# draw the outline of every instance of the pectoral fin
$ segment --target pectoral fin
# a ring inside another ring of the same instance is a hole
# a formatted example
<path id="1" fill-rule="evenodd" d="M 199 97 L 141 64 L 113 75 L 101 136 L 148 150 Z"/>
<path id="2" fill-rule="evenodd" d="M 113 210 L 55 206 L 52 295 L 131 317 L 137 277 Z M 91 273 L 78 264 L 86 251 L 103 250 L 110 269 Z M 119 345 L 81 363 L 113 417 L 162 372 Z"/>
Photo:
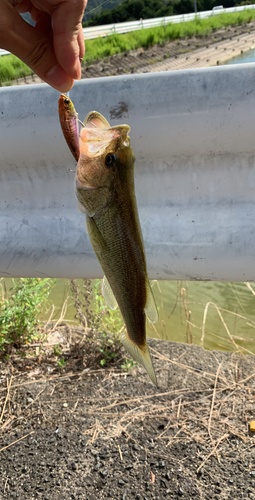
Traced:
<path id="1" fill-rule="evenodd" d="M 93 248 L 96 255 L 100 263 L 102 258 L 108 250 L 106 242 L 98 228 L 96 223 L 92 217 L 87 216 L 85 220 L 86 226 L 87 231 Z"/>
<path id="2" fill-rule="evenodd" d="M 144 310 L 146 315 L 151 323 L 156 323 L 158 320 L 158 313 L 155 301 L 151 287 L 149 282 L 148 280 L 147 289 L 147 299 L 146 304 Z"/>
<path id="3" fill-rule="evenodd" d="M 129 353 L 135 361 L 139 362 L 146 370 L 153 384 L 157 387 L 157 381 L 152 362 L 150 354 L 147 343 L 146 344 L 144 350 L 140 349 L 137 345 L 132 342 L 125 331 L 124 331 L 121 336 L 121 340 L 124 346 Z"/>
<path id="4" fill-rule="evenodd" d="M 86 209 L 84 207 L 77 199 L 77 207 L 80 212 L 82 212 L 82 213 L 87 215 Z"/>
<path id="5" fill-rule="evenodd" d="M 82 190 L 75 189 L 75 192 L 77 200 L 77 206 L 78 210 L 90 217 L 92 217 L 95 215 L 95 211 L 93 207 L 86 199 L 84 196 L 85 190 L 84 191 Z M 88 189 L 89 194 L 86 196 L 89 198 L 90 193 Z"/>
<path id="6" fill-rule="evenodd" d="M 102 283 L 102 293 L 104 297 L 106 302 L 111 309 L 114 310 L 118 308 L 118 304 L 111 288 L 106 276 L 104 276 Z"/>

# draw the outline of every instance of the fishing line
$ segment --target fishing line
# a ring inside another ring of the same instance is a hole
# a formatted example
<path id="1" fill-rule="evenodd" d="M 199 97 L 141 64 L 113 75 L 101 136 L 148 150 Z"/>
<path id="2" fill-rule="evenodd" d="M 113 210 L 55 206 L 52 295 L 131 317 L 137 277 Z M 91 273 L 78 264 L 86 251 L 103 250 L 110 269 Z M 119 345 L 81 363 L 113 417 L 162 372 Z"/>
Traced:
<path id="1" fill-rule="evenodd" d="M 78 121 L 81 126 L 85 128 L 85 126 L 83 122 L 78 118 Z"/>
<path id="2" fill-rule="evenodd" d="M 84 15 L 85 18 L 86 14 L 90 14 L 92 12 L 96 10 L 109 1 L 111 0 L 106 0 L 99 5 L 88 11 L 85 10 Z"/>

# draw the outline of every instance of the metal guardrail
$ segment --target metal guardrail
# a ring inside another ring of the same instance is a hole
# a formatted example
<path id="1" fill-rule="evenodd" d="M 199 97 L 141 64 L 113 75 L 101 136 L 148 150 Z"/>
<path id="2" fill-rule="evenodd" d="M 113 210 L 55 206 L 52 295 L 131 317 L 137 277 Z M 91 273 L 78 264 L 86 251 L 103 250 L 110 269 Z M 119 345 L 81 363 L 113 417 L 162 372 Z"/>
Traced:
<path id="1" fill-rule="evenodd" d="M 255 4 L 250 5 L 234 7 L 222 9 L 218 9 L 207 11 L 171 16 L 162 17 L 150 19 L 142 19 L 138 21 L 127 22 L 84 28 L 83 32 L 85 40 L 108 36 L 109 35 L 115 33 L 121 34 L 133 31 L 155 27 L 162 25 L 166 25 L 170 23 L 176 24 L 193 20 L 196 18 L 203 19 L 223 13 L 227 13 L 240 12 L 249 9 L 255 9 Z M 0 49 L 0 56 L 10 54 L 7 50 Z"/>
<path id="2" fill-rule="evenodd" d="M 71 98 L 82 120 L 91 109 L 99 110 L 111 124 L 126 123 L 131 126 L 131 143 L 135 156 L 135 186 L 150 278 L 164 279 L 230 281 L 255 281 L 255 200 L 255 146 L 253 132 L 255 128 L 255 95 L 254 91 L 255 63 L 209 68 L 80 80 L 71 91 Z M 57 108 L 59 93 L 46 84 L 0 88 L 0 236 L 0 276 L 102 277 L 102 271 L 91 247 L 85 227 L 85 216 L 77 209 L 73 186 L 75 162 L 66 144 L 60 127 Z"/>
<path id="3" fill-rule="evenodd" d="M 228 13 L 239 12 L 247 9 L 255 9 L 255 4 L 252 5 L 235 7 L 216 10 L 205 11 L 201 12 L 155 18 L 151 19 L 142 19 L 138 21 L 126 22 L 115 24 L 110 24 L 102 26 L 97 26 L 83 29 L 85 39 L 90 39 L 110 35 L 108 34 L 118 33 L 120 34 L 133 31 L 155 27 L 162 25 L 166 25 L 170 23 L 176 24 L 193 20 L 197 17 L 198 18 L 203 19 L 207 18 L 211 16 L 218 15 L 222 13 Z"/>

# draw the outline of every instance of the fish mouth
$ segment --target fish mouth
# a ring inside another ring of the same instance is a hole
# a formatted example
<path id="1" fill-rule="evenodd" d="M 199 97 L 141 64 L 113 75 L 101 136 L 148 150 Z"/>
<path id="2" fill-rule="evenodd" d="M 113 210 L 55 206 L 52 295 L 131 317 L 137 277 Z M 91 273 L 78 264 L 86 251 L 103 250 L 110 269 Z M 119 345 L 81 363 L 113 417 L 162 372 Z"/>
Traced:
<path id="1" fill-rule="evenodd" d="M 103 151 L 109 147 L 112 141 L 118 140 L 123 148 L 124 147 L 129 146 L 129 138 L 128 134 L 131 128 L 127 125 L 111 126 L 104 116 L 95 111 L 91 111 L 86 117 L 84 121 L 84 126 L 80 133 L 80 146 L 81 154 L 92 157 L 98 156 L 103 153 Z"/>

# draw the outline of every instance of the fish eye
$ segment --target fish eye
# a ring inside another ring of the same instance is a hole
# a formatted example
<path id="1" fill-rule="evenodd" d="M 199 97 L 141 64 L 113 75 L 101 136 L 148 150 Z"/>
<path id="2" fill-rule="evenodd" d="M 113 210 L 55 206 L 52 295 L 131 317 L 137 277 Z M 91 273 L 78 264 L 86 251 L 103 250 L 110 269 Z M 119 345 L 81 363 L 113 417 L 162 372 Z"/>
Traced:
<path id="1" fill-rule="evenodd" d="M 108 153 L 105 158 L 105 165 L 110 168 L 115 166 L 117 159 L 116 155 L 113 153 Z"/>
<path id="2" fill-rule="evenodd" d="M 65 104 L 69 104 L 70 102 L 71 101 L 67 98 L 65 98 L 64 101 Z"/>

